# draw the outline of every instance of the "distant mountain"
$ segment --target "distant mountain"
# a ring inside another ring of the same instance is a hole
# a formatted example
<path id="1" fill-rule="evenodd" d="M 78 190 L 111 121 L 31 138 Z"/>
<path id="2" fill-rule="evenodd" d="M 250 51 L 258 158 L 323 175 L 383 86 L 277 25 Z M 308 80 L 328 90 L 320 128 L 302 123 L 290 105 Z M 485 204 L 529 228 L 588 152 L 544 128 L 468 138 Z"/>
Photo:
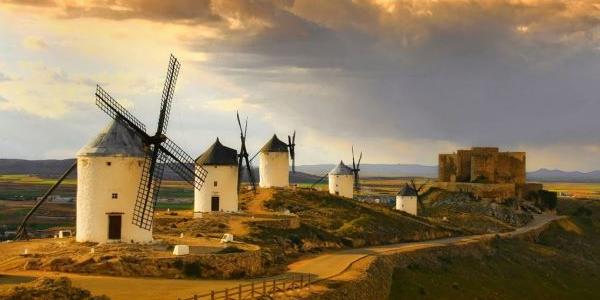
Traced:
<path id="1" fill-rule="evenodd" d="M 73 163 L 75 159 L 55 160 L 33 160 L 11 159 L 0 159 L 0 174 L 30 174 L 48 178 L 60 177 Z"/>
<path id="2" fill-rule="evenodd" d="M 533 181 L 539 181 L 556 182 L 560 181 L 569 182 L 600 182 L 600 171 L 585 172 L 573 171 L 551 170 L 543 168 L 533 172 L 529 172 L 527 175 L 528 180 Z"/>
<path id="3" fill-rule="evenodd" d="M 364 177 L 423 177 L 436 178 L 438 173 L 437 166 L 429 166 L 414 164 L 361 164 L 360 169 L 361 169 L 360 174 Z M 301 165 L 296 167 L 296 170 L 302 172 L 322 176 L 331 170 L 336 166 L 333 164 L 318 164 L 316 165 Z M 348 165 L 352 168 L 351 164 Z"/>
<path id="4" fill-rule="evenodd" d="M 74 159 L 56 160 L 33 160 L 11 159 L 0 159 L 0 175 L 7 174 L 27 174 L 34 175 L 45 178 L 56 178 L 63 174 L 71 165 L 75 161 Z M 310 183 L 319 179 L 319 176 L 316 176 L 299 171 L 289 177 L 292 183 Z M 164 179 L 169 180 L 179 180 L 178 175 L 168 168 L 165 168 L 164 175 Z M 253 168 L 253 172 L 257 182 L 259 178 L 258 168 Z M 76 175 L 76 170 L 69 176 L 73 179 Z M 243 181 L 247 181 L 245 171 Z"/>
<path id="5" fill-rule="evenodd" d="M 49 178 L 58 177 L 73 163 L 74 159 L 56 160 L 33 160 L 11 159 L 0 159 L 0 175 L 5 174 L 30 174 Z M 422 177 L 437 178 L 437 166 L 430 166 L 414 164 L 361 164 L 361 175 L 364 177 Z M 536 171 L 527 173 L 528 180 L 533 181 L 539 181 L 554 182 L 558 181 L 573 182 L 600 182 L 600 171 L 584 172 L 575 171 L 571 172 L 559 170 L 540 169 Z M 316 164 L 314 165 L 304 165 L 296 166 L 297 173 L 291 176 L 291 182 L 296 183 L 309 183 L 315 181 L 335 167 L 335 164 Z M 167 168 L 165 171 L 165 179 L 170 180 L 177 180 L 178 176 Z M 259 177 L 258 168 L 253 168 L 257 182 Z"/>

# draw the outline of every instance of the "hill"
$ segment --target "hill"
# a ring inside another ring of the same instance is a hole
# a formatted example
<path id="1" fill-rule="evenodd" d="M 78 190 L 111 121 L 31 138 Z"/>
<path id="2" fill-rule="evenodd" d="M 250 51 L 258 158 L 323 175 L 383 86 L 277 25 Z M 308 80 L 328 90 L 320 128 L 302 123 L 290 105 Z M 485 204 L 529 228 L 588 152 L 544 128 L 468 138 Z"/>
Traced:
<path id="1" fill-rule="evenodd" d="M 56 178 L 63 174 L 71 165 L 74 161 L 74 159 L 55 160 L 33 160 L 11 159 L 0 159 L 0 175 L 17 174 L 25 174 L 34 175 L 43 178 Z M 299 171 L 295 173 L 290 173 L 290 181 L 293 183 L 311 183 L 319 179 L 319 176 L 317 176 Z M 180 180 L 179 176 L 168 168 L 165 168 L 164 175 L 164 179 L 169 180 Z M 256 179 L 258 180 L 259 176 L 258 168 L 254 168 L 253 171 Z M 76 170 L 69 176 L 73 179 L 76 175 Z M 249 181 L 244 172 L 243 181 Z"/>
<path id="2" fill-rule="evenodd" d="M 74 159 L 54 160 L 33 160 L 11 159 L 0 159 L 0 175 L 7 174 L 29 174 L 36 175 L 43 178 L 54 178 L 60 176 L 70 165 Z M 419 177 L 436 178 L 438 170 L 436 166 L 431 166 L 415 164 L 361 164 L 361 175 L 364 177 Z M 529 181 L 554 182 L 600 182 L 600 171 L 585 172 L 573 171 L 551 170 L 542 168 L 536 171 L 526 173 Z M 335 164 L 315 164 L 313 165 L 300 165 L 296 167 L 297 173 L 291 176 L 292 183 L 309 183 L 313 182 L 334 168 Z M 170 180 L 178 180 L 177 175 L 167 168 L 165 171 L 165 179 Z M 258 177 L 258 168 L 253 168 L 257 179 Z"/>
<path id="3" fill-rule="evenodd" d="M 569 215 L 570 219 L 564 219 L 550 225 L 547 229 L 530 239 L 496 239 L 487 244 L 464 248 L 459 251 L 446 251 L 438 255 L 421 255 L 413 258 L 409 265 L 395 270 L 389 299 L 417 298 L 422 299 L 595 299 L 600 293 L 600 238 L 600 204 L 594 201 L 574 200 L 561 200 L 557 213 Z"/>

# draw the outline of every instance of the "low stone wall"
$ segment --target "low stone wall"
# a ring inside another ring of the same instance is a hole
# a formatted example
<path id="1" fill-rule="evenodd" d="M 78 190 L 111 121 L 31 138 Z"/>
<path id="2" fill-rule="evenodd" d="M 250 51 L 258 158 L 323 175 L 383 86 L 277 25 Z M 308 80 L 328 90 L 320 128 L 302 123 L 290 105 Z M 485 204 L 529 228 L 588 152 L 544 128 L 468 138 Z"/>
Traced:
<path id="1" fill-rule="evenodd" d="M 498 183 L 494 184 L 486 183 L 475 183 L 453 182 L 433 182 L 432 187 L 454 192 L 464 192 L 471 193 L 476 197 L 486 200 L 490 200 L 500 202 L 509 198 L 516 198 L 523 199 L 529 192 L 542 190 L 544 185 L 537 183 L 526 183 L 522 184 L 508 183 Z"/>
<path id="2" fill-rule="evenodd" d="M 174 278 L 203 278 L 226 279 L 259 276 L 265 274 L 261 251 L 249 251 L 245 252 L 220 254 L 190 255 L 178 257 L 137 257 L 133 255 L 116 256 L 112 255 L 88 255 L 75 260 L 69 257 L 57 257 L 46 259 L 39 257 L 32 257 L 27 260 L 24 266 L 25 270 L 38 270 L 80 273 L 85 273 L 129 277 L 136 276 Z"/>
<path id="3" fill-rule="evenodd" d="M 300 219 L 296 216 L 294 217 L 289 217 L 273 219 L 255 220 L 246 222 L 251 225 L 257 226 L 261 226 L 269 228 L 274 228 L 287 230 L 288 229 L 296 229 L 300 227 Z"/>

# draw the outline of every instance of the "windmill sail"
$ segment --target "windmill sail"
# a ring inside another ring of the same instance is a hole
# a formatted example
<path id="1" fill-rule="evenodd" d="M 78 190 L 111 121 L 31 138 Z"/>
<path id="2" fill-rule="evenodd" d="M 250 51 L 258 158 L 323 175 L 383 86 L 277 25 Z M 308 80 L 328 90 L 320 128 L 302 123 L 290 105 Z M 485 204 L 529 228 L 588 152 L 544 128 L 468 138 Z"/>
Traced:
<path id="1" fill-rule="evenodd" d="M 96 105 L 111 117 L 134 130 L 141 138 L 148 151 L 145 160 L 133 214 L 133 224 L 141 228 L 149 230 L 152 228 L 153 214 L 158 198 L 158 193 L 160 189 L 164 168 L 168 167 L 189 183 L 196 189 L 201 189 L 207 174 L 206 169 L 200 168 L 194 169 L 194 159 L 165 135 L 168 125 L 175 85 L 180 67 L 178 60 L 171 54 L 161 100 L 161 106 L 156 133 L 152 137 L 147 133 L 144 124 L 137 119 L 98 85 L 96 92 Z"/>

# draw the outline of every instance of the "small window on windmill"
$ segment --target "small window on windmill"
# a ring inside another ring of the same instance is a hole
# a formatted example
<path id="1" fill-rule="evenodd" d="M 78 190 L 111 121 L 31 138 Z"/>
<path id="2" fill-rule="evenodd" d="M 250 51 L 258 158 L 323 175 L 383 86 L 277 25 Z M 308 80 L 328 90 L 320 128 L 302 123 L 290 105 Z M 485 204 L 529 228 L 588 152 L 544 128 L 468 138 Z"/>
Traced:
<path id="1" fill-rule="evenodd" d="M 216 181 L 214 181 L 214 187 L 217 187 L 218 186 L 218 182 Z"/>
<path id="2" fill-rule="evenodd" d="M 118 193 L 112 193 L 112 199 L 118 199 Z"/>
<path id="3" fill-rule="evenodd" d="M 107 166 L 111 166 L 111 162 L 109 161 L 107 162 L 106 163 Z"/>

